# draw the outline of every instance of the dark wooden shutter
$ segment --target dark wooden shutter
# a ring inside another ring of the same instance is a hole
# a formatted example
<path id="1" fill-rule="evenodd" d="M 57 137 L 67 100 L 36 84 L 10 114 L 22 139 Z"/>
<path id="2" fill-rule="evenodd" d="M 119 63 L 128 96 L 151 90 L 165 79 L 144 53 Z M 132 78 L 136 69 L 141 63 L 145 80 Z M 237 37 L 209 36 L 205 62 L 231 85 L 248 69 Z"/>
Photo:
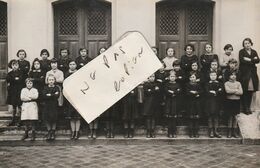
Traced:
<path id="1" fill-rule="evenodd" d="M 0 2 L 0 110 L 5 110 L 7 109 L 6 102 L 6 98 L 7 94 L 6 89 L 6 80 L 5 80 L 7 72 L 8 55 L 7 50 L 8 52 L 7 45 L 7 4 L 2 2 Z"/>

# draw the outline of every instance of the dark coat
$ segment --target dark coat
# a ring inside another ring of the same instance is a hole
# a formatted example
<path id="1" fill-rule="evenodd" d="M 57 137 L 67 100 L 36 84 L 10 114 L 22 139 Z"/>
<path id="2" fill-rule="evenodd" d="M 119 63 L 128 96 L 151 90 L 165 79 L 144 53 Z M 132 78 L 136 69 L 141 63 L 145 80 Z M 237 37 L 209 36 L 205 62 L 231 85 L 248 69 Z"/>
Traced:
<path id="1" fill-rule="evenodd" d="M 221 70 L 217 69 L 219 70 L 211 70 L 211 69 L 207 71 L 204 75 L 205 75 L 204 78 L 204 82 L 206 82 L 206 83 L 210 81 L 210 73 L 212 72 L 216 72 L 217 76 L 217 79 L 218 81 L 223 83 L 224 79 L 224 77 Z"/>
<path id="2" fill-rule="evenodd" d="M 182 99 L 181 95 L 182 89 L 180 85 L 181 84 L 175 83 L 171 83 L 169 82 L 165 84 L 165 90 L 166 100 L 165 111 L 165 115 L 168 117 L 172 117 L 177 118 L 179 113 L 182 108 L 181 99 Z"/>
<path id="3" fill-rule="evenodd" d="M 257 69 L 256 64 L 259 63 L 259 59 L 258 55 L 256 51 L 252 49 L 250 56 L 248 53 L 245 49 L 241 49 L 239 52 L 239 56 L 240 66 L 239 65 L 240 75 L 241 76 L 240 81 L 244 92 L 248 90 L 248 86 L 250 78 L 252 79 L 253 83 L 254 91 L 258 91 L 259 87 L 258 89 L 259 83 L 259 79 L 257 73 Z M 244 59 L 245 57 L 251 59 L 251 61 L 245 61 Z"/>
<path id="4" fill-rule="evenodd" d="M 64 107 L 65 117 L 68 119 L 80 119 L 82 118 L 80 114 L 78 112 L 64 96 Z M 65 79 L 74 73 L 72 73 L 68 71 L 66 71 L 64 75 Z"/>
<path id="5" fill-rule="evenodd" d="M 211 63 L 213 60 L 217 60 L 218 63 L 219 61 L 218 55 L 214 54 L 208 55 L 203 54 L 202 56 L 201 54 L 200 61 L 202 67 L 201 70 L 204 74 L 205 73 L 210 70 Z"/>
<path id="6" fill-rule="evenodd" d="M 24 76 L 24 78 L 25 80 L 28 76 L 29 71 L 30 67 L 30 62 L 26 60 L 20 61 L 22 60 L 18 60 L 19 68 L 22 72 Z"/>
<path id="7" fill-rule="evenodd" d="M 19 70 L 13 71 L 13 70 L 9 72 L 6 77 L 7 85 L 8 96 L 7 97 L 7 104 L 15 106 L 20 106 L 22 103 L 20 97 L 21 91 L 24 86 L 24 76 L 21 70 Z"/>
<path id="8" fill-rule="evenodd" d="M 155 117 L 158 109 L 159 103 L 159 101 L 157 99 L 158 95 L 160 91 L 160 90 L 159 86 L 157 82 L 145 82 L 144 85 L 144 112 L 143 110 L 144 116 L 148 116 Z"/>
<path id="9" fill-rule="evenodd" d="M 220 111 L 221 104 L 220 103 L 220 99 L 224 90 L 223 91 L 223 86 L 220 82 L 216 81 L 211 81 L 207 82 L 205 87 L 206 93 L 206 103 L 205 107 L 206 113 L 208 116 L 218 116 Z M 217 94 L 211 93 L 209 92 L 211 91 L 215 91 L 216 93 Z"/>
<path id="10" fill-rule="evenodd" d="M 90 58 L 86 56 L 86 58 L 84 59 L 80 56 L 78 56 L 75 60 L 75 61 L 77 65 L 77 69 L 79 69 L 85 65 L 92 60 Z"/>
<path id="11" fill-rule="evenodd" d="M 58 100 L 60 93 L 60 89 L 56 86 L 53 87 L 45 86 L 42 93 L 42 97 L 44 105 L 43 106 L 43 117 L 44 121 L 51 122 L 57 122 L 58 112 Z M 51 94 L 51 96 L 47 96 L 47 94 Z"/>
<path id="12" fill-rule="evenodd" d="M 198 62 L 198 57 L 195 55 L 190 56 L 184 55 L 181 57 L 181 65 L 180 65 L 182 70 L 183 70 L 185 74 L 187 74 L 192 70 L 191 67 L 192 63 L 194 62 Z"/>
<path id="13" fill-rule="evenodd" d="M 69 62 L 73 59 L 69 58 L 65 59 L 60 58 L 58 61 L 58 69 L 60 70 L 65 74 L 69 69 Z"/>
<path id="14" fill-rule="evenodd" d="M 132 120 L 137 119 L 139 115 L 138 114 L 138 110 L 137 93 L 137 88 L 136 88 L 129 93 L 122 99 L 123 107 L 123 112 L 122 119 L 125 120 Z"/>
<path id="15" fill-rule="evenodd" d="M 40 94 L 43 89 L 45 84 L 45 75 L 43 71 L 41 70 L 33 70 L 29 72 L 29 77 L 33 79 L 33 84 L 36 89 L 37 89 Z M 39 99 L 41 96 L 42 95 L 39 95 Z"/>
<path id="16" fill-rule="evenodd" d="M 187 103 L 186 105 L 187 109 L 186 109 L 188 117 L 191 118 L 200 118 L 201 114 L 201 101 L 202 89 L 200 83 L 196 82 L 197 83 L 192 83 L 190 82 L 186 84 L 186 91 L 187 97 L 186 95 L 187 101 L 186 99 Z M 198 92 L 194 94 L 190 92 L 193 91 L 195 91 Z"/>
<path id="17" fill-rule="evenodd" d="M 230 69 L 229 67 L 225 70 L 224 75 L 224 82 L 229 81 L 229 78 L 230 74 L 235 73 L 236 75 L 237 82 L 238 81 L 240 81 L 240 73 L 239 69 Z"/>
<path id="18" fill-rule="evenodd" d="M 48 58 L 47 60 L 40 60 L 41 68 L 45 75 L 48 71 L 52 70 L 51 69 L 51 62 Z"/>

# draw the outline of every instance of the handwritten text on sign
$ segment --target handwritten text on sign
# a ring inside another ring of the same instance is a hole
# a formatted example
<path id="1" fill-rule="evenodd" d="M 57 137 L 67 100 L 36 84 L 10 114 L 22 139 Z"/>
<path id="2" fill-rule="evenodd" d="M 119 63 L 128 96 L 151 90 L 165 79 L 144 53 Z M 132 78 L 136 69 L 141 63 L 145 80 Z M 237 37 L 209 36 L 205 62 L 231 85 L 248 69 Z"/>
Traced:
<path id="1" fill-rule="evenodd" d="M 88 123 L 91 122 L 138 85 L 145 80 L 152 74 L 161 67 L 161 63 L 151 49 L 148 43 L 140 33 L 136 32 L 131 32 L 126 35 L 107 50 L 65 80 L 63 84 L 63 89 L 64 95 Z"/>

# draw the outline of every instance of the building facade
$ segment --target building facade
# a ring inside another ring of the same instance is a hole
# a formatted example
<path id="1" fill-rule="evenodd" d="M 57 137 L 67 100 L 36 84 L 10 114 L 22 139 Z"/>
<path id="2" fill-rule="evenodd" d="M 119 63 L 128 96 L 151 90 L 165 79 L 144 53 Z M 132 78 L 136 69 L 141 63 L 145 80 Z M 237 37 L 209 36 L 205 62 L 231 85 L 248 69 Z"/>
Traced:
<path id="1" fill-rule="evenodd" d="M 198 56 L 202 54 L 206 43 L 212 43 L 215 53 L 219 55 L 223 54 L 223 49 L 224 45 L 229 43 L 233 45 L 234 49 L 234 54 L 237 55 L 242 46 L 242 42 L 244 38 L 248 37 L 252 38 L 254 44 L 253 48 L 260 52 L 260 15 L 259 11 L 260 7 L 260 0 L 36 0 L 0 0 L 0 101 L 1 109 L 5 109 L 6 87 L 5 77 L 8 70 L 7 61 L 16 58 L 16 52 L 20 49 L 25 49 L 27 53 L 27 59 L 30 61 L 39 56 L 41 49 L 45 48 L 49 50 L 52 57 L 58 57 L 58 53 L 59 49 L 65 47 L 70 49 L 72 58 L 78 57 L 78 48 L 84 47 L 88 48 L 90 57 L 94 58 L 97 54 L 99 47 L 108 47 L 112 44 L 123 34 L 127 31 L 140 31 L 146 38 L 151 46 L 157 46 L 159 49 L 159 57 L 164 58 L 166 47 L 174 47 L 176 51 L 176 56 L 179 57 L 184 53 L 184 45 L 188 43 L 194 44 L 195 48 L 195 52 Z M 256 104 L 256 109 L 260 106 Z"/>

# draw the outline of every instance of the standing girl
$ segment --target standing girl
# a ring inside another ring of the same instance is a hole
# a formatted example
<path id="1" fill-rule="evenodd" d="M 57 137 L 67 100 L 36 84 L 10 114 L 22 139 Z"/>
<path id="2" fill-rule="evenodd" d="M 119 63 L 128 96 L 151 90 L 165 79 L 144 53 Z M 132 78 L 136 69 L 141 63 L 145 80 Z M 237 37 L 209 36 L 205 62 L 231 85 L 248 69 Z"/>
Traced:
<path id="1" fill-rule="evenodd" d="M 18 50 L 17 54 L 16 54 L 19 59 L 18 58 L 19 68 L 22 72 L 24 76 L 24 80 L 25 79 L 28 77 L 28 73 L 30 68 L 30 62 L 26 60 L 25 59 L 27 55 L 25 51 L 26 50 L 21 49 L 19 50 Z"/>
<path id="2" fill-rule="evenodd" d="M 69 101 L 65 99 L 64 107 L 65 114 L 67 114 L 67 118 L 70 120 L 71 132 L 71 140 L 75 139 L 76 141 L 79 137 L 79 132 L 81 124 L 81 116 L 77 111 L 70 103 Z M 75 61 L 71 60 L 69 63 L 69 68 L 67 72 L 65 72 L 65 78 L 69 77 L 71 75 L 75 72 L 77 71 L 76 66 L 77 66 Z"/>
<path id="3" fill-rule="evenodd" d="M 147 133 L 146 137 L 149 138 L 154 138 L 155 136 L 155 119 L 157 111 L 155 110 L 159 109 L 157 107 L 158 100 L 156 100 L 156 98 L 158 95 L 160 91 L 160 89 L 157 82 L 155 82 L 155 76 L 153 73 L 149 78 L 148 76 L 148 81 L 144 83 L 144 115 L 146 119 Z"/>
<path id="4" fill-rule="evenodd" d="M 187 76 L 189 76 L 191 71 L 191 65 L 193 62 L 197 62 L 198 61 L 198 57 L 195 55 L 193 55 L 193 54 L 195 50 L 194 46 L 191 44 L 187 44 L 189 45 L 186 45 L 184 49 L 185 51 L 185 56 L 184 54 L 181 58 L 181 68 Z"/>
<path id="5" fill-rule="evenodd" d="M 187 103 L 187 109 L 189 120 L 190 118 L 189 125 L 189 135 L 191 139 L 193 137 L 198 138 L 199 136 L 198 132 L 199 130 L 199 119 L 201 115 L 201 107 L 200 102 L 201 104 L 201 99 L 202 89 L 200 83 L 196 80 L 197 78 L 195 74 L 191 74 L 189 77 L 189 81 L 186 85 Z"/>
<path id="6" fill-rule="evenodd" d="M 60 93 L 60 89 L 55 85 L 56 79 L 54 75 L 52 74 L 48 74 L 50 75 L 46 76 L 47 86 L 44 87 L 42 94 L 43 103 L 44 103 L 43 109 L 43 113 L 44 121 L 46 122 L 46 126 L 48 131 L 47 138 L 46 140 L 53 140 L 55 139 L 55 135 L 56 125 L 58 113 L 58 100 Z"/>
<path id="7" fill-rule="evenodd" d="M 168 72 L 173 69 L 173 62 L 178 59 L 175 57 L 175 52 L 174 48 L 170 47 L 166 49 L 166 57 L 162 60 L 166 67 L 165 66 L 165 71 Z"/>
<path id="8" fill-rule="evenodd" d="M 32 131 L 31 140 L 34 141 L 35 139 L 35 128 L 36 122 L 38 119 L 38 108 L 36 100 L 37 100 L 38 96 L 38 90 L 33 87 L 33 83 L 32 79 L 28 78 L 25 80 L 26 86 L 26 88 L 23 88 L 21 92 L 21 101 L 23 102 L 22 107 L 21 115 L 21 119 L 25 124 L 25 132 L 21 140 L 26 140 L 24 139 L 28 138 L 29 127 L 31 127 Z"/>
<path id="9" fill-rule="evenodd" d="M 60 49 L 60 57 L 58 61 L 58 69 L 62 71 L 64 73 L 68 71 L 69 69 L 69 63 L 71 60 L 70 56 L 69 58 L 70 53 L 68 49 L 64 48 L 62 49 Z"/>
<path id="10" fill-rule="evenodd" d="M 7 100 L 7 104 L 12 105 L 12 120 L 9 126 L 14 126 L 16 121 L 16 116 L 17 108 L 19 113 L 21 109 L 20 107 L 21 105 L 20 95 L 22 87 L 23 89 L 24 83 L 23 84 L 24 80 L 23 78 L 24 76 L 22 72 L 22 71 L 19 70 L 19 64 L 17 60 L 11 60 L 8 65 L 9 68 L 13 70 L 9 71 L 6 78 L 7 84 L 7 89 L 8 93 Z M 19 127 L 20 125 L 20 120 L 19 118 L 18 125 Z"/>
<path id="11" fill-rule="evenodd" d="M 221 69 L 221 70 L 223 74 L 228 67 L 228 64 L 230 59 L 236 59 L 234 55 L 232 54 L 233 48 L 234 47 L 230 44 L 226 44 L 224 47 L 224 51 L 225 53 L 220 57 L 219 62 Z"/>
<path id="12" fill-rule="evenodd" d="M 205 54 L 201 55 L 200 60 L 202 68 L 201 70 L 204 75 L 209 71 L 211 66 L 211 62 L 214 60 L 218 62 L 217 63 L 219 62 L 218 55 L 212 53 L 213 49 L 212 50 L 212 45 L 210 44 L 206 44 L 205 47 Z"/>
<path id="13" fill-rule="evenodd" d="M 253 48 L 252 50 L 253 43 L 251 39 L 249 38 L 245 38 L 242 44 L 244 48 L 239 51 L 239 58 L 240 64 L 239 68 L 241 77 L 240 81 L 243 89 L 243 94 L 241 98 L 242 104 L 242 111 L 246 114 L 250 114 L 252 113 L 250 108 L 252 99 L 252 96 L 254 92 L 258 91 L 259 81 L 259 79 L 257 73 L 257 69 L 256 64 L 259 63 L 259 58 L 257 53 Z"/>
<path id="14" fill-rule="evenodd" d="M 232 136 L 236 138 L 238 138 L 238 128 L 237 124 L 236 115 L 239 114 L 240 110 L 240 97 L 243 93 L 242 87 L 240 83 L 241 82 L 236 81 L 236 74 L 235 72 L 231 72 L 233 73 L 229 74 L 229 81 L 225 82 L 226 99 L 225 108 L 226 109 L 225 111 L 229 114 L 228 123 L 228 132 L 227 137 L 230 138 Z"/>
<path id="15" fill-rule="evenodd" d="M 171 138 L 176 138 L 177 136 L 176 131 L 178 130 L 176 129 L 177 123 L 177 118 L 180 111 L 182 107 L 181 102 L 181 91 L 182 91 L 181 87 L 176 81 L 176 75 L 175 71 L 170 71 L 169 80 L 169 82 L 165 84 L 165 85 L 166 105 L 165 110 L 166 117 L 168 118 L 168 137 Z"/>
<path id="16" fill-rule="evenodd" d="M 210 79 L 210 81 L 206 83 L 206 111 L 208 115 L 208 119 L 209 135 L 210 138 L 213 138 L 214 136 L 218 138 L 221 138 L 221 136 L 218 132 L 219 116 L 221 104 L 220 106 L 220 98 L 223 92 L 222 85 L 221 83 L 217 81 L 217 73 L 213 71 L 209 73 Z"/>
<path id="17" fill-rule="evenodd" d="M 79 69 L 85 65 L 92 60 L 88 57 L 88 50 L 85 48 L 80 48 L 79 51 L 79 55 L 75 60 L 75 61 L 77 65 L 77 69 Z"/>
<path id="18" fill-rule="evenodd" d="M 33 82 L 33 86 L 38 90 L 39 96 L 37 100 L 36 100 L 38 104 L 39 112 L 38 110 L 39 115 L 39 119 L 41 122 L 42 118 L 42 107 L 41 96 L 42 98 L 41 94 L 44 87 L 45 81 L 44 83 L 45 79 L 45 73 L 42 71 L 40 61 L 38 58 L 35 58 L 32 64 L 32 67 L 30 72 L 29 73 L 29 77 Z"/>
<path id="19" fill-rule="evenodd" d="M 138 117 L 137 99 L 137 88 L 135 88 L 123 98 L 122 103 L 123 101 L 123 113 L 122 117 L 124 124 L 124 137 L 127 138 L 133 138 L 134 135 L 135 121 Z"/>
<path id="20" fill-rule="evenodd" d="M 41 64 L 41 68 L 45 75 L 50 69 L 51 71 L 51 61 L 47 58 L 49 57 L 49 53 L 47 49 L 42 49 L 40 53 L 41 58 L 40 62 Z"/>

